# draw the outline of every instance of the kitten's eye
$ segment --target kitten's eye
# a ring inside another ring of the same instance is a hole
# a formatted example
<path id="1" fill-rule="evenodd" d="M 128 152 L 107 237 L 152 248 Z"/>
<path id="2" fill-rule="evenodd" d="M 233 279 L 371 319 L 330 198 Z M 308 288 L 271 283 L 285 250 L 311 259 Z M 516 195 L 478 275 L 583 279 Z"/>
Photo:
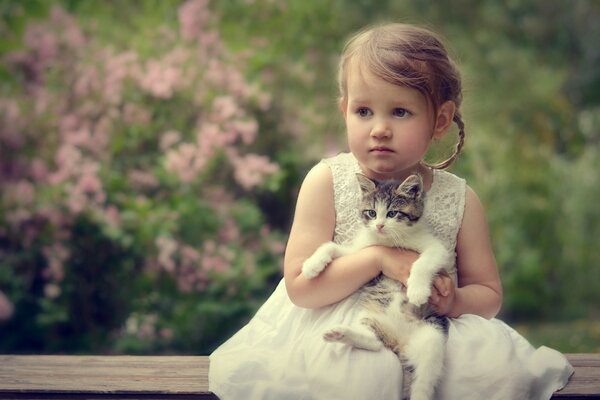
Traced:
<path id="1" fill-rule="evenodd" d="M 376 218 L 377 214 L 375 210 L 364 210 L 363 213 L 364 216 L 369 219 L 373 219 Z"/>
<path id="2" fill-rule="evenodd" d="M 409 215 L 401 211 L 397 211 L 397 214 L 399 218 L 401 218 L 409 220 L 411 219 Z"/>
<path id="3" fill-rule="evenodd" d="M 397 211 L 389 211 L 387 214 L 387 218 L 395 218 L 397 216 L 399 212 Z"/>

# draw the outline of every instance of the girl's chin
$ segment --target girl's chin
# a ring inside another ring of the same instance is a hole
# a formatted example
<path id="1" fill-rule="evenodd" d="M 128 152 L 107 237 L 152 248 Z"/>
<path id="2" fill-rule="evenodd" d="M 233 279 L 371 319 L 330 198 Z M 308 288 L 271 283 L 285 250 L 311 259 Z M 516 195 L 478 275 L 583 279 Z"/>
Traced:
<path id="1" fill-rule="evenodd" d="M 406 168 L 396 165 L 391 165 L 387 163 L 364 163 L 366 164 L 361 164 L 361 168 L 364 174 L 373 179 L 377 179 L 381 180 L 388 179 L 398 179 L 400 180 L 405 178 L 415 171 L 415 167 L 413 166 Z"/>

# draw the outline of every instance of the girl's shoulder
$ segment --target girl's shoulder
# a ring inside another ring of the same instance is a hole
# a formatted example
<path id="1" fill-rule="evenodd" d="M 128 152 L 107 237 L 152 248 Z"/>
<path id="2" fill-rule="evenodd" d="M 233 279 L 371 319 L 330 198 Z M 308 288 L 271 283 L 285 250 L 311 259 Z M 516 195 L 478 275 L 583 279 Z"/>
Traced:
<path id="1" fill-rule="evenodd" d="M 360 171 L 358 163 L 355 157 L 350 153 L 341 153 L 330 157 L 324 158 L 321 162 L 329 167 L 334 175 L 336 175 L 342 172 L 352 173 L 353 174 Z"/>
<path id="2" fill-rule="evenodd" d="M 325 165 L 331 172 L 333 186 L 337 198 L 337 194 L 344 192 L 350 192 L 352 197 L 358 193 L 359 188 L 356 176 L 361 170 L 357 160 L 351 153 L 339 153 L 337 155 L 323 159 L 320 164 Z"/>
<path id="3" fill-rule="evenodd" d="M 466 180 L 450 172 L 443 170 L 433 169 L 433 182 L 432 189 L 443 190 L 448 190 L 455 189 L 464 191 L 466 188 Z"/>
<path id="4" fill-rule="evenodd" d="M 465 179 L 447 171 L 441 170 L 433 170 L 433 179 L 432 184 L 426 196 L 431 202 L 442 202 L 447 203 L 449 202 L 456 205 L 461 210 L 464 206 L 465 199 L 468 186 Z"/>
<path id="5" fill-rule="evenodd" d="M 430 189 L 426 194 L 425 218 L 437 237 L 443 240 L 448 248 L 455 249 L 457 236 L 463 221 L 467 188 L 466 180 L 449 172 L 440 170 L 434 170 L 433 175 L 433 182 Z"/>

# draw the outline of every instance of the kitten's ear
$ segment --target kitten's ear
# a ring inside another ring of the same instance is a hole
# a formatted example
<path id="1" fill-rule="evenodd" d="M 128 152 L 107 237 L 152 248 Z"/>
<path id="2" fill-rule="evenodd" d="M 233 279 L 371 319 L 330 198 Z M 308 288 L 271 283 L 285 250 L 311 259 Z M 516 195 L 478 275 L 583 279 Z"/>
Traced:
<path id="1" fill-rule="evenodd" d="M 398 194 L 406 196 L 413 199 L 416 199 L 421 196 L 423 189 L 423 182 L 421 176 L 416 174 L 410 176 L 403 181 L 399 186 L 396 191 Z"/>
<path id="2" fill-rule="evenodd" d="M 362 192 L 366 194 L 372 192 L 376 190 L 376 184 L 375 182 L 364 175 L 357 172 L 356 176 L 360 186 Z"/>

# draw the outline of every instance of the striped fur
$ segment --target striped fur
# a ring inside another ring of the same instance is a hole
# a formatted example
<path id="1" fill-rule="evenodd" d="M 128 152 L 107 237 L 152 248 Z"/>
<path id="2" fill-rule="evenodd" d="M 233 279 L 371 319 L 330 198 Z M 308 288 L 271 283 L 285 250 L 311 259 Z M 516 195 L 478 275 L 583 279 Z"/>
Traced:
<path id="1" fill-rule="evenodd" d="M 425 205 L 425 194 L 421 177 L 413 174 L 404 181 L 375 181 L 357 173 L 362 195 L 360 214 L 364 226 L 350 245 L 343 246 L 330 242 L 323 244 L 303 265 L 303 274 L 308 278 L 315 277 L 335 258 L 351 254 L 362 248 L 373 245 L 381 245 L 404 248 L 416 251 L 421 254 L 414 263 L 406 286 L 382 275 L 372 280 L 361 288 L 359 304 L 362 312 L 357 326 L 335 326 L 323 335 L 326 341 L 346 343 L 357 348 L 373 351 L 377 351 L 384 347 L 394 352 L 403 363 L 403 398 L 418 400 L 432 399 L 443 371 L 445 347 L 448 330 L 448 321 L 446 317 L 436 315 L 428 303 L 434 278 L 440 272 L 451 267 L 454 261 L 453 256 L 429 231 L 422 217 Z"/>

